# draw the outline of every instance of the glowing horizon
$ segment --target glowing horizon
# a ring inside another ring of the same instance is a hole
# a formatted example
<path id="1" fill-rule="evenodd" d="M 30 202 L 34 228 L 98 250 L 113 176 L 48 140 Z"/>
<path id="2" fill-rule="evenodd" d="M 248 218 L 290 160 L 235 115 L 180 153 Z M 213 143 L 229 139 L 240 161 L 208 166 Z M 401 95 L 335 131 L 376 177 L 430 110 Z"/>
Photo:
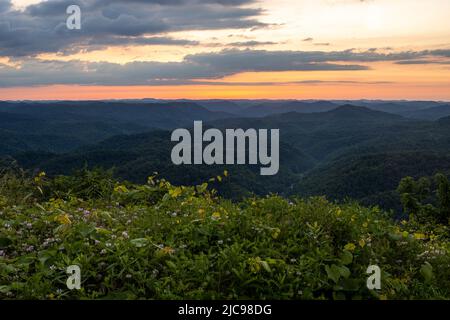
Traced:
<path id="1" fill-rule="evenodd" d="M 125 32 L 112 28 L 105 31 L 102 26 L 88 24 L 86 34 L 66 42 L 56 37 L 54 49 L 41 48 L 39 43 L 31 43 L 0 39 L 0 61 L 0 100 L 72 100 L 154 98 L 166 99 L 342 99 L 431 100 L 450 101 L 450 21 L 447 16 L 450 11 L 450 2 L 443 0 L 422 1 L 356 0 L 294 0 L 260 1 L 244 0 L 238 5 L 209 4 L 207 14 L 215 14 L 222 19 L 224 26 L 219 27 L 204 21 L 195 0 L 183 0 L 184 7 L 154 7 L 150 4 L 139 4 L 149 14 L 159 14 L 180 24 L 175 30 L 144 32 L 131 36 Z M 34 8 L 32 17 L 43 26 L 38 35 L 45 34 L 45 19 L 40 17 L 42 0 L 15 0 L 12 7 L 0 15 L 15 21 L 26 23 L 30 17 L 29 9 Z M 152 22 L 130 9 L 129 15 L 146 24 Z M 7 35 L 15 36 L 13 26 Z M 138 68 L 132 63 L 138 63 L 143 66 Z M 182 23 L 193 26 L 180 27 Z M 124 29 L 133 25 L 123 24 Z M 29 30 L 31 41 L 34 34 Z M 92 15 L 99 13 L 87 11 Z"/>

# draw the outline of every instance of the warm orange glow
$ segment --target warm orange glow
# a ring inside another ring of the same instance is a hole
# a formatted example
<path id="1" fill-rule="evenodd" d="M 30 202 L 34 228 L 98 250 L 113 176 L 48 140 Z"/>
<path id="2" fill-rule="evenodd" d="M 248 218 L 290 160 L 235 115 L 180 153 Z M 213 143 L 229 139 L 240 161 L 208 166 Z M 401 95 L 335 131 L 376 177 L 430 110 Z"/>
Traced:
<path id="1" fill-rule="evenodd" d="M 450 81 L 444 84 L 440 83 L 423 85 L 411 84 L 379 84 L 375 85 L 359 84 L 325 84 L 317 85 L 313 84 L 295 85 L 247 86 L 200 85 L 178 86 L 75 86 L 52 86 L 25 88 L 0 88 L 0 100 L 77 100 L 158 98 L 163 99 L 212 99 L 216 98 L 241 99 L 258 99 L 262 98 L 273 99 L 392 99 L 443 100 L 450 101 Z"/>
<path id="2" fill-rule="evenodd" d="M 110 47 L 87 48 L 81 52 L 64 55 L 59 52 L 40 54 L 36 58 L 46 61 L 53 60 L 68 61 L 107 62 L 123 64 L 136 61 L 180 62 L 190 54 L 217 52 L 228 48 L 231 43 L 267 42 L 267 45 L 257 46 L 251 49 L 275 51 L 338 51 L 351 49 L 364 52 L 374 47 L 378 53 L 449 49 L 450 23 L 448 16 L 450 5 L 448 0 L 413 1 L 409 0 L 346 1 L 340 0 L 260 0 L 247 6 L 262 9 L 259 21 L 270 24 L 270 28 L 194 30 L 182 30 L 160 34 L 155 36 L 189 40 L 191 45 L 129 45 L 119 43 Z M 355 61 L 342 63 L 368 66 L 370 70 L 354 71 L 330 71 L 246 72 L 219 79 L 201 79 L 198 85 L 158 86 L 101 86 L 59 85 L 0 88 L 0 100 L 108 99 L 139 98 L 183 98 L 198 99 L 205 98 L 332 99 L 417 99 L 450 100 L 450 59 L 440 58 L 448 64 L 416 64 L 402 65 L 391 62 L 379 62 L 371 63 Z M 9 67 L 20 67 L 20 61 L 0 57 L 0 76 L 3 64 Z M 31 4 L 41 2 L 45 0 L 12 0 L 15 6 L 22 9 Z M 427 57 L 434 62 L 439 58 Z M 39 80 L 39 74 L 31 75 Z M 246 50 L 245 46 L 238 49 Z"/>

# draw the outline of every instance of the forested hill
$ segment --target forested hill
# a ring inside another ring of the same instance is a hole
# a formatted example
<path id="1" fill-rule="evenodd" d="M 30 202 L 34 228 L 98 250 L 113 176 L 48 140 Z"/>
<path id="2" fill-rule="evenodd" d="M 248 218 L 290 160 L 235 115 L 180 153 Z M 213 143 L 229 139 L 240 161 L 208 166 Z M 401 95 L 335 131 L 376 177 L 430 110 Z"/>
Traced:
<path id="1" fill-rule="evenodd" d="M 403 176 L 408 175 L 416 177 L 449 171 L 450 127 L 449 117 L 434 121 L 411 119 L 394 114 L 347 104 L 325 112 L 308 113 L 294 112 L 275 114 L 259 118 L 228 117 L 222 112 L 217 113 L 195 106 L 195 113 L 186 119 L 174 112 L 187 128 L 192 127 L 193 119 L 206 121 L 204 127 L 233 128 L 279 128 L 281 133 L 281 164 L 279 174 L 273 177 L 260 177 L 259 166 L 175 166 L 171 164 L 170 153 L 174 144 L 170 142 L 170 131 L 153 131 L 135 134 L 131 133 L 115 135 L 110 131 L 111 137 L 99 142 L 94 141 L 97 134 L 89 133 L 90 143 L 77 142 L 70 151 L 55 152 L 54 148 L 18 148 L 6 152 L 27 169 L 43 170 L 51 174 L 69 173 L 84 166 L 114 168 L 117 177 L 141 183 L 154 172 L 176 184 L 191 185 L 218 175 L 225 169 L 230 171 L 231 177 L 227 184 L 218 186 L 220 192 L 227 197 L 239 198 L 251 193 L 262 194 L 273 192 L 285 195 L 325 195 L 333 199 L 355 198 L 369 204 L 379 204 L 388 208 L 399 208 L 399 199 L 394 190 Z M 130 127 L 121 122 L 128 130 L 146 130 L 137 124 Z M 111 114 L 105 117 L 113 120 L 119 107 L 115 105 Z M 76 116 L 86 116 L 87 111 L 77 111 Z M 30 121 L 30 115 L 26 114 L 20 121 Z M 77 139 L 83 136 L 84 129 L 80 129 Z M 14 126 L 14 120 L 3 126 Z M 60 137 L 74 138 L 69 134 Z M 43 141 L 51 143 L 41 135 Z M 14 141 L 13 146 L 21 146 Z M 70 124 L 66 132 L 70 133 Z M 205 117 L 201 118 L 196 112 Z"/>

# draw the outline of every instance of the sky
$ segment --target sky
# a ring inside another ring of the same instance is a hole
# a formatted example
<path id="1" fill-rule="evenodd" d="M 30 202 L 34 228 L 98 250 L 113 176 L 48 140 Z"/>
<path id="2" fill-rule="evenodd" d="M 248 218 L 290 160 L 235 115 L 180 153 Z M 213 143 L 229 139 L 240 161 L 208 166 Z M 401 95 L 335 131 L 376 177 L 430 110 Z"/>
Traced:
<path id="1" fill-rule="evenodd" d="M 0 0 L 0 100 L 59 100 L 140 98 L 187 99 L 366 99 L 450 100 L 450 0 L 154 0 Z M 67 7 L 76 4 L 81 8 L 81 30 L 69 30 L 66 25 Z"/>

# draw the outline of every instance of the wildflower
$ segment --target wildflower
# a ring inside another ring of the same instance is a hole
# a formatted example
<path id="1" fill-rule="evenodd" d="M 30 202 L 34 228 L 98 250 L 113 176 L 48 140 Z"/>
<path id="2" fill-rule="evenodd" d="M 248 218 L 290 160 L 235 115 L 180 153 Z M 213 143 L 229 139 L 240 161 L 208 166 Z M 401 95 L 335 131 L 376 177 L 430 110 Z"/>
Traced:
<path id="1" fill-rule="evenodd" d="M 214 212 L 211 217 L 211 219 L 215 221 L 220 220 L 221 216 L 219 212 Z"/>
<path id="2" fill-rule="evenodd" d="M 364 239 L 360 239 L 362 240 L 359 240 L 358 244 L 363 248 L 365 247 L 366 243 Z"/>
<path id="3" fill-rule="evenodd" d="M 100 254 L 104 255 L 108 252 L 104 249 L 102 249 L 100 253 Z"/>
<path id="4" fill-rule="evenodd" d="M 0 250 L 0 257 L 6 256 L 5 255 L 5 251 L 4 250 Z"/>
<path id="5" fill-rule="evenodd" d="M 30 252 L 34 251 L 34 246 L 33 245 L 29 245 L 26 249 L 27 252 Z"/>
<path id="6" fill-rule="evenodd" d="M 220 245 L 224 244 L 223 243 L 223 240 L 219 240 L 216 242 Z"/>
<path id="7" fill-rule="evenodd" d="M 414 236 L 415 239 L 419 240 L 423 240 L 427 238 L 425 234 L 421 233 L 415 233 Z"/>
<path id="8" fill-rule="evenodd" d="M 177 213 L 176 212 L 172 212 L 171 215 L 173 217 L 177 217 Z"/>
<path id="9" fill-rule="evenodd" d="M 132 277 L 132 275 L 131 274 L 127 274 L 126 277 L 127 279 L 131 279 Z"/>
<path id="10" fill-rule="evenodd" d="M 354 251 L 356 248 L 355 244 L 351 243 L 349 243 L 345 245 L 344 248 L 345 250 L 350 251 Z"/>
<path id="11" fill-rule="evenodd" d="M 54 219 L 58 222 L 64 225 L 72 224 L 71 223 L 71 222 L 70 218 L 68 214 L 62 214 L 58 216 Z"/>
<path id="12" fill-rule="evenodd" d="M 53 271 L 56 270 L 56 266 L 54 265 L 52 265 L 48 268 Z"/>
<path id="13" fill-rule="evenodd" d="M 290 260 L 291 263 L 296 263 L 297 261 L 297 259 L 293 258 L 291 259 Z"/>
<path id="14" fill-rule="evenodd" d="M 261 263 L 262 261 L 260 257 L 255 257 L 257 258 L 249 258 L 248 261 L 249 266 L 252 273 L 258 273 L 260 271 L 261 267 Z"/>
<path id="15" fill-rule="evenodd" d="M 272 228 L 272 231 L 271 235 L 273 239 L 277 239 L 279 236 L 281 232 L 282 231 L 278 228 L 274 228 L 273 230 Z"/>
<path id="16" fill-rule="evenodd" d="M 60 295 L 63 293 L 63 290 L 61 289 L 57 289 L 56 292 L 59 296 Z"/>
<path id="17" fill-rule="evenodd" d="M 162 254 L 169 255 L 174 253 L 175 251 L 174 249 L 169 246 L 167 246 L 163 248 L 160 251 Z"/>
<path id="18" fill-rule="evenodd" d="M 108 242 L 104 245 L 109 248 L 112 247 L 112 244 Z"/>
<path id="19" fill-rule="evenodd" d="M 26 227 L 30 229 L 33 227 L 32 224 L 33 223 L 26 223 Z"/>
<path id="20" fill-rule="evenodd" d="M 123 232 L 122 233 L 122 237 L 126 239 L 130 238 L 129 237 L 128 233 L 125 231 Z"/>

